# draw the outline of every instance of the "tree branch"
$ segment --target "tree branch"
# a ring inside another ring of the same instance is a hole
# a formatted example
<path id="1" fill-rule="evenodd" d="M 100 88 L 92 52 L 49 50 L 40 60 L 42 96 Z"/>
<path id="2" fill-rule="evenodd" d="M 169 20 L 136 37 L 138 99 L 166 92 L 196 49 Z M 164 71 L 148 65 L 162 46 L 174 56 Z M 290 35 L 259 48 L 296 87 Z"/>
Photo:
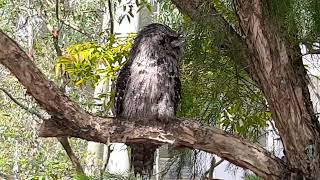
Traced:
<path id="1" fill-rule="evenodd" d="M 71 161 L 77 172 L 77 173 L 85 175 L 83 174 L 85 174 L 81 164 L 78 158 L 74 152 L 73 152 L 67 137 L 59 137 L 57 138 L 59 142 L 60 142 L 67 154 Z"/>
<path id="2" fill-rule="evenodd" d="M 64 20 L 60 18 L 59 21 L 63 24 L 76 31 L 84 35 L 90 39 L 93 39 L 93 36 L 89 33 L 79 27 L 77 27 L 77 26 L 70 23 L 68 23 Z"/>
<path id="3" fill-rule="evenodd" d="M 113 11 L 112 4 L 111 0 L 108 0 L 108 6 L 109 14 L 110 22 L 109 20 L 110 26 L 110 34 L 114 34 L 114 22 Z"/>
<path id="4" fill-rule="evenodd" d="M 320 55 L 320 49 L 312 49 L 314 50 L 309 50 L 304 54 L 300 55 L 302 56 L 311 55 Z"/>
<path id="5" fill-rule="evenodd" d="M 161 144 L 165 143 L 197 149 L 216 154 L 234 164 L 251 170 L 261 177 L 268 179 L 277 179 L 285 174 L 285 166 L 280 159 L 274 157 L 261 147 L 256 145 L 241 138 L 212 127 L 205 126 L 195 121 L 176 119 L 170 121 L 162 122 L 145 119 L 137 119 L 130 121 L 123 119 L 108 118 L 96 117 L 86 112 L 61 92 L 55 84 L 47 79 L 15 42 L 0 30 L 0 63 L 9 69 L 17 78 L 23 86 L 27 89 L 27 93 L 33 96 L 42 108 L 43 108 L 53 117 L 43 123 L 40 130 L 40 135 L 44 137 L 61 137 L 70 136 L 98 142 L 106 143 L 110 137 L 110 142 L 115 142 L 142 143 L 147 141 Z"/>
<path id="6" fill-rule="evenodd" d="M 32 114 L 37 116 L 40 119 L 45 119 L 40 113 L 34 110 L 29 108 L 21 103 L 17 100 L 6 90 L 2 88 L 0 88 L 0 90 L 4 92 L 13 102 L 26 111 Z M 35 122 L 39 123 L 41 122 L 37 121 Z"/>
<path id="7" fill-rule="evenodd" d="M 213 153 L 239 166 L 250 169 L 262 177 L 282 176 L 280 174 L 274 175 L 273 172 L 279 173 L 283 170 L 284 166 L 280 160 L 274 157 L 272 157 L 262 148 L 236 136 L 227 133 L 221 130 L 215 128 L 207 127 L 195 121 L 176 119 L 164 124 L 160 122 L 144 119 L 137 119 L 133 121 L 127 121 L 119 119 L 95 117 L 88 115 L 86 116 L 90 121 L 81 125 L 81 127 L 74 129 L 68 128 L 67 120 L 62 120 L 58 122 L 54 121 L 45 121 L 40 129 L 40 136 L 47 137 L 72 136 L 91 141 L 93 141 L 104 143 L 108 142 L 108 137 L 110 137 L 110 142 L 143 143 L 147 141 L 162 144 L 166 143 L 173 144 L 177 146 L 184 146 L 193 149 L 200 149 L 207 152 Z"/>

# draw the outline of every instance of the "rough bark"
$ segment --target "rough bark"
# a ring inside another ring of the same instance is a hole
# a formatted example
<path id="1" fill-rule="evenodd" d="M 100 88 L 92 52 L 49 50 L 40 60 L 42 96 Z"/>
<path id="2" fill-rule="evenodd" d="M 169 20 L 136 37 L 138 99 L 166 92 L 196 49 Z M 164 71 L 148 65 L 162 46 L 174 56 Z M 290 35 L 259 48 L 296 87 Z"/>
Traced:
<path id="1" fill-rule="evenodd" d="M 151 141 L 162 144 L 166 143 L 198 149 L 213 153 L 237 165 L 251 170 L 261 177 L 268 179 L 281 179 L 286 172 L 286 168 L 280 159 L 273 157 L 264 149 L 256 145 L 238 137 L 215 128 L 205 126 L 195 121 L 189 120 L 179 120 L 177 119 L 165 122 L 160 122 L 153 120 L 147 120 L 139 119 L 131 121 L 122 121 L 118 119 L 108 118 L 96 117 L 86 112 L 74 103 L 57 88 L 52 82 L 47 80 L 46 78 L 14 41 L 0 31 L 0 62 L 12 72 L 26 89 L 29 94 L 53 117 L 43 123 L 40 134 L 45 137 L 59 137 L 70 136 L 103 143 L 109 142 L 142 142 Z"/>
<path id="2" fill-rule="evenodd" d="M 292 173 L 290 178 L 295 179 L 303 178 L 308 179 L 316 179 L 320 178 L 318 149 L 319 145 L 319 124 L 314 112 L 307 85 L 308 84 L 306 71 L 303 65 L 302 58 L 298 44 L 289 43 L 273 23 L 270 17 L 270 10 L 266 1 L 260 0 L 252 0 L 248 1 L 240 0 L 236 0 L 235 3 L 237 13 L 239 17 L 241 27 L 245 35 L 246 44 L 252 55 L 250 62 L 254 67 L 254 73 L 260 81 L 260 87 L 264 93 L 271 110 L 273 119 L 281 137 L 283 143 L 286 156 Z"/>
<path id="3" fill-rule="evenodd" d="M 44 122 L 40 130 L 40 135 L 44 137 L 71 136 L 92 141 L 107 143 L 110 136 L 110 142 L 126 142 L 143 143 L 147 141 L 162 144 L 166 143 L 178 146 L 182 146 L 194 149 L 200 149 L 207 152 L 213 153 L 239 166 L 250 169 L 262 177 L 270 179 L 276 179 L 282 176 L 284 166 L 280 160 L 270 155 L 262 148 L 236 136 L 215 128 L 208 127 L 194 121 L 178 119 L 165 123 L 149 120 L 137 119 L 133 121 L 122 121 L 119 119 L 94 117 L 88 114 L 86 115 L 78 115 L 86 119 L 90 119 L 90 122 L 79 122 L 79 128 L 75 129 L 71 129 L 67 127 L 67 119 L 62 122 L 48 121 Z"/>

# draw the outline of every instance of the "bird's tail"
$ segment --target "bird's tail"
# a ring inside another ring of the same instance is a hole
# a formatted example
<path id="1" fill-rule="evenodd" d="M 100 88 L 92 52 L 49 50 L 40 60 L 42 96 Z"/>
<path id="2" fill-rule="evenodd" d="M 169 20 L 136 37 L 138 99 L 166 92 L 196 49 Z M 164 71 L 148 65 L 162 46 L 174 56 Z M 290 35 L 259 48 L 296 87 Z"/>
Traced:
<path id="1" fill-rule="evenodd" d="M 144 179 L 150 179 L 153 172 L 154 156 L 154 154 L 156 150 L 158 147 L 158 145 L 152 144 L 131 144 L 129 145 L 131 148 L 131 166 L 133 167 L 135 176 L 138 174 Z"/>

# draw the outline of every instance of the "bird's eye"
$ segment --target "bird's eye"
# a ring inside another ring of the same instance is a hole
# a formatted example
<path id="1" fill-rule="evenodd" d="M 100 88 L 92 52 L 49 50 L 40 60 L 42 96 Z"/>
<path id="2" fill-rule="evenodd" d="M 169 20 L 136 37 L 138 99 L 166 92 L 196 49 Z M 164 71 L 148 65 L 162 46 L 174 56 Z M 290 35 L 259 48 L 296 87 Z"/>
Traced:
<path id="1" fill-rule="evenodd" d="M 174 42 L 179 41 L 179 37 L 175 36 L 165 36 L 167 37 L 163 37 L 163 38 L 159 40 L 159 44 L 162 45 L 166 44 L 164 43 L 169 43 L 169 44 Z"/>
<path id="2" fill-rule="evenodd" d="M 176 36 L 169 36 L 169 40 L 172 41 L 173 41 L 180 39 Z"/>
<path id="3" fill-rule="evenodd" d="M 161 39 L 159 44 L 162 45 L 164 45 L 166 43 L 166 39 L 164 38 Z"/>

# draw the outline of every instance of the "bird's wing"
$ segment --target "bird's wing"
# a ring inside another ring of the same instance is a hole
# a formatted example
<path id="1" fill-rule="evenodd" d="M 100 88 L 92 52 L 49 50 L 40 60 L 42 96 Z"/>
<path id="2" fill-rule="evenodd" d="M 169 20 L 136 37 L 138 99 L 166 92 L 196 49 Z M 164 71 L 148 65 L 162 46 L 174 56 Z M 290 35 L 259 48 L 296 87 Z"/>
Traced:
<path id="1" fill-rule="evenodd" d="M 181 102 L 181 82 L 179 78 L 180 77 L 175 77 L 174 80 L 174 87 L 175 93 L 174 102 L 175 100 L 174 105 L 174 112 L 176 113 L 178 110 L 179 106 Z"/>
<path id="2" fill-rule="evenodd" d="M 128 82 L 129 84 L 130 71 L 131 63 L 127 62 L 121 69 L 117 79 L 116 82 L 116 86 L 115 93 L 116 91 L 115 98 L 115 113 L 116 117 L 120 115 L 122 113 L 123 109 L 123 102 Z"/>

